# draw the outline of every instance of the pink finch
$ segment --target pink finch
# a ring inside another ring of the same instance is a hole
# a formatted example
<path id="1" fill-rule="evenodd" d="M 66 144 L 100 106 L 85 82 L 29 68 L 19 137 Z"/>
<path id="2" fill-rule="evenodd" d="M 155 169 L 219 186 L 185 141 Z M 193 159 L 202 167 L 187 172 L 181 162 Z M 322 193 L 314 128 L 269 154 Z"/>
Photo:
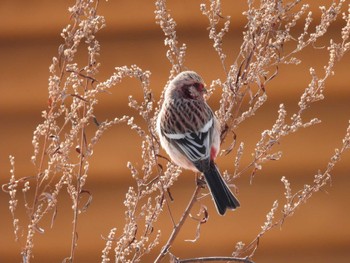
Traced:
<path id="1" fill-rule="evenodd" d="M 185 71 L 176 76 L 169 84 L 166 88 L 164 102 L 158 117 L 157 124 L 157 131 L 159 135 L 161 144 L 174 163 L 186 169 L 203 173 L 219 214 L 224 215 L 227 209 L 234 209 L 240 206 L 239 202 L 233 194 L 221 176 L 214 162 L 220 147 L 220 125 L 213 112 L 206 102 L 203 96 L 206 92 L 202 78 L 196 73 L 192 71 Z"/>

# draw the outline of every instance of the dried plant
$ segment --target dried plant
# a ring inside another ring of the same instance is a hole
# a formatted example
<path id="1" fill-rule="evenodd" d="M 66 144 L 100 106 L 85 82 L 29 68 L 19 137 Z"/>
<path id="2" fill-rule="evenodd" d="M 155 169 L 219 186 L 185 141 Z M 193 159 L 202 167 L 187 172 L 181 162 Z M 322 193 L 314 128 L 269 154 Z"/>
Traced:
<path id="1" fill-rule="evenodd" d="M 141 155 L 143 163 L 140 169 L 131 162 L 126 163 L 136 183 L 128 189 L 124 202 L 125 209 L 123 230 L 111 229 L 102 252 L 102 262 L 110 262 L 112 257 L 117 262 L 141 262 L 144 255 L 154 250 L 161 250 L 153 262 L 159 262 L 167 256 L 173 262 L 215 261 L 252 262 L 261 237 L 272 228 L 279 226 L 315 193 L 330 182 L 332 169 L 339 161 L 343 153 L 350 148 L 350 124 L 340 147 L 331 158 L 325 171 L 316 173 L 313 183 L 304 185 L 302 189 L 293 191 L 287 177 L 281 179 L 285 189 L 285 198 L 282 211 L 277 210 L 281 201 L 275 200 L 259 232 L 248 245 L 237 240 L 236 250 L 230 256 L 182 259 L 171 253 L 171 247 L 184 223 L 190 216 L 191 209 L 200 197 L 201 186 L 197 185 L 178 223 L 172 216 L 168 203 L 171 198 L 169 191 L 182 170 L 161 155 L 155 128 L 155 122 L 163 96 L 156 102 L 150 87 L 150 72 L 142 69 L 135 65 L 115 68 L 115 73 L 105 81 L 96 80 L 99 67 L 98 57 L 100 46 L 95 34 L 106 25 L 104 17 L 97 14 L 99 0 L 78 0 L 69 10 L 72 22 L 64 28 L 61 35 L 64 41 L 50 67 L 48 109 L 42 112 L 43 121 L 34 131 L 32 144 L 34 148 L 32 159 L 37 171 L 33 176 L 16 179 L 14 157 L 10 157 L 11 169 L 9 182 L 2 189 L 10 195 L 9 207 L 13 220 L 15 239 L 21 244 L 23 262 L 30 262 L 33 258 L 35 239 L 35 233 L 45 233 L 40 223 L 44 217 L 51 217 L 53 224 L 57 209 L 58 197 L 66 190 L 71 199 L 73 213 L 71 252 L 64 262 L 73 262 L 77 240 L 79 214 L 86 211 L 92 199 L 92 193 L 84 187 L 89 173 L 89 161 L 96 145 L 105 131 L 116 124 L 125 123 L 141 138 Z M 228 146 L 220 153 L 231 156 L 234 166 L 223 173 L 228 181 L 238 180 L 242 175 L 249 175 L 251 182 L 267 161 L 281 159 L 282 152 L 273 150 L 283 137 L 321 122 L 316 118 L 305 120 L 305 112 L 315 102 L 323 99 L 327 79 L 334 74 L 335 64 L 350 50 L 350 8 L 343 12 L 344 0 L 334 1 L 327 7 L 321 7 L 321 19 L 312 31 L 313 15 L 308 4 L 302 5 L 300 0 L 286 2 L 273 0 L 247 1 L 248 6 L 245 14 L 247 21 L 239 53 L 233 63 L 228 62 L 223 44 L 225 34 L 229 31 L 231 18 L 224 15 L 220 0 L 211 0 L 200 5 L 200 11 L 208 19 L 210 39 L 221 63 L 225 78 L 212 81 L 209 94 L 217 93 L 221 94 L 220 107 L 216 112 L 222 128 L 221 140 Z M 267 102 L 269 84 L 278 75 L 280 64 L 297 65 L 301 62 L 296 55 L 307 47 L 315 47 L 319 39 L 326 34 L 329 28 L 341 15 L 345 22 L 339 41 L 331 40 L 327 48 L 329 58 L 322 74 L 317 73 L 315 69 L 310 68 L 310 82 L 301 96 L 296 113 L 289 114 L 282 103 L 279 108 L 277 118 L 272 128 L 263 131 L 253 153 L 251 163 L 242 167 L 240 160 L 245 153 L 243 141 L 236 148 L 236 137 L 230 137 L 241 123 L 253 116 Z M 124 116 L 102 121 L 98 120 L 94 114 L 95 105 L 100 101 L 99 96 L 118 84 L 127 76 L 138 81 L 143 98 L 141 102 L 129 96 L 129 107 L 134 108 L 142 118 L 142 123 L 136 123 L 134 116 Z M 176 30 L 176 23 L 167 9 L 166 0 L 156 0 L 155 18 L 165 36 L 166 55 L 171 65 L 169 80 L 185 68 L 186 44 L 179 45 Z M 165 244 L 160 244 L 161 231 L 154 226 L 162 211 L 167 209 L 174 225 L 168 226 L 173 229 Z M 17 190 L 24 194 L 24 208 L 27 213 L 27 222 L 20 222 L 16 215 L 18 207 Z M 82 66 L 76 62 L 77 51 L 85 46 L 88 57 L 86 65 Z M 202 206 L 196 237 L 193 241 L 198 240 L 201 226 L 208 219 L 208 211 Z M 303 27 L 302 33 L 295 33 L 293 29 L 302 23 Z M 27 197 L 30 190 L 35 195 L 32 201 Z M 24 236 L 19 234 L 20 226 L 25 226 Z M 87 130 L 92 131 L 92 136 L 87 136 Z M 87 202 L 82 201 L 85 195 Z"/>

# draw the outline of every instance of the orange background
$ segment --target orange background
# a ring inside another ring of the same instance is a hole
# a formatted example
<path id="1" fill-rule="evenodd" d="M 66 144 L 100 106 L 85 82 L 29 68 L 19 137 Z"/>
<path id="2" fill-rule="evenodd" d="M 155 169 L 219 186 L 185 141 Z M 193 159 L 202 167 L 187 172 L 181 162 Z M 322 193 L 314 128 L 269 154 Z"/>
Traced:
<path id="1" fill-rule="evenodd" d="M 209 222 L 202 227 L 200 240 L 194 244 L 183 241 L 195 237 L 195 223 L 189 220 L 172 247 L 172 253 L 181 258 L 202 256 L 231 255 L 237 241 L 248 243 L 257 235 L 274 200 L 278 199 L 283 204 L 283 185 L 279 179 L 286 175 L 295 191 L 305 183 L 311 183 L 314 175 L 319 169 L 323 171 L 335 147 L 340 147 L 350 116 L 349 66 L 350 58 L 348 54 L 336 67 L 336 75 L 327 81 L 326 99 L 315 104 L 305 115 L 305 120 L 314 117 L 321 118 L 323 123 L 300 131 L 283 139 L 278 147 L 284 154 L 280 161 L 267 163 L 250 186 L 248 173 L 235 182 L 239 190 L 238 196 L 242 206 L 237 212 L 230 212 L 224 217 L 217 216 L 209 197 L 202 201 L 208 206 L 210 214 Z M 30 164 L 32 132 L 41 120 L 41 111 L 46 108 L 48 69 L 61 41 L 59 34 L 69 20 L 67 8 L 74 1 L 2 0 L 0 4 L 0 88 L 1 92 L 0 101 L 0 184 L 5 183 L 9 177 L 9 154 L 16 156 L 16 177 L 33 175 L 36 169 Z M 333 172 L 332 186 L 316 194 L 279 228 L 274 229 L 262 238 L 254 261 L 259 262 L 349 262 L 350 258 L 349 166 L 350 154 L 346 153 Z M 93 194 L 93 201 L 87 212 L 80 216 L 78 227 L 79 238 L 75 262 L 99 262 L 105 243 L 101 236 L 107 237 L 110 228 L 117 227 L 117 237 L 122 233 L 124 208 L 122 202 L 129 186 L 135 184 L 126 166 L 127 160 L 140 165 L 140 146 L 138 137 L 130 132 L 123 124 L 107 132 L 95 149 L 86 188 Z M 102 46 L 100 60 L 102 65 L 98 79 L 103 80 L 113 73 L 114 67 L 135 64 L 152 72 L 151 87 L 157 99 L 167 80 L 170 66 L 166 58 L 162 32 L 154 20 L 154 4 L 150 1 L 122 1 L 101 1 L 99 12 L 106 17 L 107 25 L 97 36 Z M 307 49 L 299 55 L 304 61 L 300 66 L 281 66 L 279 75 L 268 86 L 268 101 L 255 116 L 243 123 L 236 131 L 238 142 L 244 141 L 246 149 L 242 167 L 250 160 L 250 154 L 264 129 L 271 128 L 277 116 L 278 104 L 284 103 L 289 114 L 295 113 L 299 97 L 309 82 L 308 68 L 312 65 L 320 75 L 327 58 L 325 49 Z M 187 43 L 186 66 L 200 73 L 207 82 L 224 76 L 218 59 L 207 36 L 207 19 L 200 14 L 199 7 L 200 1 L 183 1 L 170 1 L 168 8 L 177 22 L 177 33 L 180 43 Z M 46 231 L 45 235 L 35 234 L 34 262 L 60 262 L 69 255 L 71 232 L 72 212 L 67 194 L 63 191 L 59 201 L 57 218 L 52 230 L 47 221 L 43 225 Z M 96 112 L 99 120 L 132 113 L 127 107 L 127 95 L 139 95 L 135 81 L 127 80 L 112 90 L 112 95 L 102 96 Z M 8 197 L 0 191 L 0 262 L 19 262 L 21 244 L 14 242 L 11 217 L 7 207 Z M 245 1 L 223 1 L 224 15 L 231 15 L 232 26 L 224 41 L 228 61 L 232 60 L 239 49 L 245 19 L 241 14 L 245 7 Z M 175 201 L 170 205 L 176 221 L 179 217 L 195 187 L 192 173 L 186 170 L 171 189 Z M 163 229 L 162 242 L 153 252 L 157 254 L 171 231 L 171 221 L 166 210 L 155 226 Z M 228 169 L 233 162 L 232 158 L 219 158 L 218 163 L 222 170 Z M 329 35 L 338 39 L 341 22 L 331 27 Z M 218 106 L 218 97 L 214 96 L 208 102 L 215 110 Z M 24 210 L 20 203 L 17 211 L 19 218 L 24 218 Z M 151 262 L 154 255 L 146 256 L 143 262 Z M 326 4 L 327 1 L 309 1 L 313 4 Z M 325 37 L 318 46 L 329 43 Z M 318 18 L 320 13 L 314 9 Z"/>

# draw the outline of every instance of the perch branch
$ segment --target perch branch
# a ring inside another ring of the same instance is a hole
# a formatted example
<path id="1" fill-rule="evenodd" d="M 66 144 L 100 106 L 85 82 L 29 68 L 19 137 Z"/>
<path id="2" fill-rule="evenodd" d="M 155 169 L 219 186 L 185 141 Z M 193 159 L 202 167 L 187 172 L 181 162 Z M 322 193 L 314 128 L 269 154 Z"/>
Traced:
<path id="1" fill-rule="evenodd" d="M 175 225 L 173 230 L 166 244 L 162 249 L 160 253 L 154 262 L 159 263 L 163 257 L 167 254 L 169 249 L 176 238 L 179 232 L 190 213 L 190 211 L 197 199 L 197 197 L 200 191 L 201 187 L 200 185 L 197 185 L 195 190 L 183 214 L 178 224 Z"/>

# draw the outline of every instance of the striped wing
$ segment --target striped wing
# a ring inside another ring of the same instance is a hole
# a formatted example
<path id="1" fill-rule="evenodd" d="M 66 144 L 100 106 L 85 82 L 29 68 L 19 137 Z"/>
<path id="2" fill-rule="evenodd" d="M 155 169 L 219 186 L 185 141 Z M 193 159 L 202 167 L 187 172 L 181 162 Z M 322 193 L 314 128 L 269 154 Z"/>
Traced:
<path id="1" fill-rule="evenodd" d="M 164 116 L 163 126 L 161 130 L 163 135 L 175 146 L 183 153 L 186 155 L 191 162 L 195 163 L 201 160 L 205 160 L 210 158 L 211 139 L 213 130 L 214 121 L 214 117 L 212 112 L 205 102 L 187 101 L 183 100 L 179 102 L 174 100 L 167 108 L 167 111 Z"/>

